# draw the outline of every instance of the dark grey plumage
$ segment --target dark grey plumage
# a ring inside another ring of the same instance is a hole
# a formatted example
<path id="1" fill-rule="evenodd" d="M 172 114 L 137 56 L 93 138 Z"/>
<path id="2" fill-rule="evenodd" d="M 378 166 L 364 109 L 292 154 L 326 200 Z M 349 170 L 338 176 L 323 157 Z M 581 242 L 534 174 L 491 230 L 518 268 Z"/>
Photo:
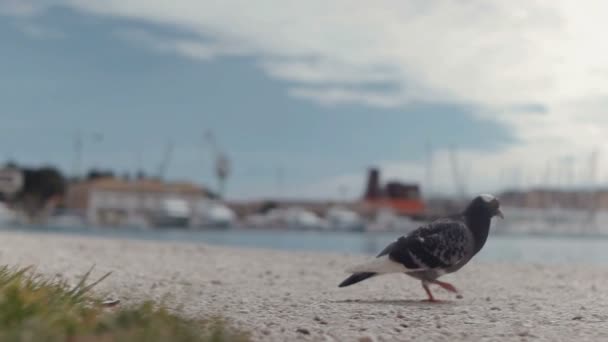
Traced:
<path id="1" fill-rule="evenodd" d="M 502 217 L 497 199 L 489 195 L 481 195 L 472 200 L 462 213 L 436 220 L 415 230 L 409 234 L 388 245 L 383 251 L 378 254 L 377 259 L 369 263 L 353 268 L 355 272 L 341 283 L 340 287 L 348 286 L 380 274 L 400 272 L 421 280 L 430 300 L 434 299 L 428 288 L 428 284 L 437 284 L 450 291 L 457 292 L 452 285 L 437 280 L 440 276 L 457 271 L 462 267 L 476 254 L 481 250 L 487 239 L 492 217 L 497 216 Z"/>

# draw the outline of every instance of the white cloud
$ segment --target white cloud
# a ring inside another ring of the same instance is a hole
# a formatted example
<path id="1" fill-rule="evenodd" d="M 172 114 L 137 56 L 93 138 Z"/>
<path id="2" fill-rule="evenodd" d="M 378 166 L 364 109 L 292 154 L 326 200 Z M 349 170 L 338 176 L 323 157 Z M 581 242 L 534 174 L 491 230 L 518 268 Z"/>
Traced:
<path id="1" fill-rule="evenodd" d="M 115 32 L 118 37 L 133 43 L 140 44 L 162 53 L 173 53 L 193 59 L 204 60 L 209 60 L 219 56 L 232 55 L 240 55 L 246 53 L 239 48 L 225 44 L 204 42 L 198 39 L 188 38 L 182 38 L 168 35 L 154 34 L 145 30 L 139 29 L 123 29 Z"/>
<path id="2" fill-rule="evenodd" d="M 393 71 L 386 68 L 376 67 L 359 67 L 345 64 L 335 61 L 312 59 L 291 60 L 285 59 L 279 59 L 275 60 L 269 60 L 261 64 L 262 68 L 270 75 L 277 78 L 294 82 L 309 84 L 326 84 L 330 83 L 349 84 L 372 84 L 397 83 L 401 80 L 395 75 Z"/>
<path id="3" fill-rule="evenodd" d="M 340 87 L 297 87 L 290 90 L 289 94 L 295 97 L 313 100 L 325 105 L 336 105 L 348 103 L 354 103 L 363 104 L 376 107 L 385 107 L 389 108 L 394 107 L 402 103 L 403 101 L 399 94 L 357 89 L 351 89 Z"/>
<path id="4" fill-rule="evenodd" d="M 587 155 L 595 146 L 604 147 L 607 142 L 608 121 L 604 112 L 608 93 L 608 45 L 603 43 L 602 35 L 608 28 L 606 18 L 608 3 L 540 0 L 490 1 L 416 1 L 386 0 L 382 1 L 322 0 L 295 1 L 267 0 L 252 2 L 248 0 L 203 1 L 195 0 L 164 1 L 136 0 L 56 0 L 65 5 L 97 14 L 134 18 L 171 26 L 217 42 L 217 46 L 209 46 L 197 39 L 165 42 L 171 50 L 186 56 L 205 59 L 224 54 L 223 47 L 228 46 L 258 58 L 261 68 L 271 76 L 294 83 L 289 94 L 326 104 L 357 103 L 381 107 L 396 107 L 413 100 L 464 103 L 479 109 L 474 114 L 507 125 L 514 133 L 518 143 L 498 153 L 462 151 L 463 163 L 472 165 L 469 177 L 472 189 L 496 188 L 509 177 L 495 169 L 511 169 L 518 164 L 530 174 L 542 174 L 548 161 L 567 155 Z M 420 164 L 388 162 L 384 165 L 396 173 L 419 174 Z M 448 182 L 450 165 L 439 163 L 437 179 Z M 546 108 L 542 113 L 514 110 L 531 104 Z M 391 85 L 385 90 L 365 87 L 385 83 Z M 447 151 L 438 151 L 435 159 L 446 160 Z M 18 6 L 28 6 L 37 2 L 24 0 Z"/>

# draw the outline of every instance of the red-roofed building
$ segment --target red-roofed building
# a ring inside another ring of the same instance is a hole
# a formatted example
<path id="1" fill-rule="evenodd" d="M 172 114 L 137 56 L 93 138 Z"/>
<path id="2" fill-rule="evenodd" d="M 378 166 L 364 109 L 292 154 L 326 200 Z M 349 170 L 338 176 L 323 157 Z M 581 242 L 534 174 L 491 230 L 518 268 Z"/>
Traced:
<path id="1" fill-rule="evenodd" d="M 421 217 L 425 215 L 426 211 L 426 207 L 424 202 L 421 197 L 420 189 L 418 184 L 408 183 L 404 183 L 393 181 L 388 182 L 382 187 L 380 177 L 380 173 L 378 169 L 372 168 L 369 172 L 367 185 L 364 196 L 362 201 L 365 211 L 376 211 L 380 209 L 389 209 L 400 215 L 415 217 Z"/>

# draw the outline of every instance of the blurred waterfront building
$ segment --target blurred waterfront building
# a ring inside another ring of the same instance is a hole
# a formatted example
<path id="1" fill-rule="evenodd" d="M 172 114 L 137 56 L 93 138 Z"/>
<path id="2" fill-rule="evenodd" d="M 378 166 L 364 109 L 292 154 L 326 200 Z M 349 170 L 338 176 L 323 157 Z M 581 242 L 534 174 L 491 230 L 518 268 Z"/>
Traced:
<path id="1" fill-rule="evenodd" d="M 65 204 L 66 209 L 83 216 L 89 224 L 116 226 L 131 225 L 137 222 L 145 222 L 152 225 L 187 225 L 198 203 L 208 198 L 209 194 L 203 187 L 187 182 L 165 182 L 154 179 L 144 179 L 128 180 L 113 178 L 101 178 L 69 184 Z"/>

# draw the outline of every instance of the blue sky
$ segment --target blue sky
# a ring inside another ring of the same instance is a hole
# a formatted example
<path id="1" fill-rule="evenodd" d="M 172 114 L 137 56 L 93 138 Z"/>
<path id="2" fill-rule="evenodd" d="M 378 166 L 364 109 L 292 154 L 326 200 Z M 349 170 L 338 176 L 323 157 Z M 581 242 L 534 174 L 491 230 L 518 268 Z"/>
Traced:
<path id="1" fill-rule="evenodd" d="M 304 50 L 306 39 L 293 33 L 292 38 L 302 46 L 276 47 L 275 35 L 251 36 L 245 24 L 239 31 L 237 25 L 210 27 L 216 19 L 200 18 L 203 28 L 188 24 L 192 18 L 146 12 L 147 7 L 133 15 L 133 9 L 114 4 L 83 5 L 57 4 L 35 9 L 9 1 L 0 7 L 0 76 L 0 96 L 3 123 L 0 127 L 0 156 L 29 164 L 52 163 L 71 173 L 74 135 L 80 130 L 85 136 L 83 167 L 101 166 L 131 172 L 141 166 L 151 174 L 156 170 L 168 141 L 173 141 L 175 150 L 167 177 L 214 185 L 210 155 L 203 143 L 203 132 L 211 129 L 234 164 L 227 195 L 237 198 L 277 195 L 277 169 L 283 169 L 283 195 L 314 197 L 336 196 L 339 185 L 349 186 L 351 196 L 359 195 L 367 166 L 380 164 L 390 177 L 423 182 L 427 142 L 434 147 L 434 182 L 434 190 L 448 193 L 454 190 L 445 157 L 452 145 L 462 154 L 461 173 L 470 173 L 475 161 L 517 149 L 526 150 L 522 142 L 532 134 L 520 127 L 522 123 L 549 115 L 550 102 L 535 97 L 505 100 L 501 93 L 489 105 L 479 93 L 492 85 L 469 90 L 477 95 L 466 98 L 458 93 L 479 77 L 474 72 L 446 82 L 445 88 L 416 75 L 429 66 L 404 63 L 353 62 L 340 51 Z M 509 165 L 502 165 L 491 181 L 470 187 L 490 190 L 515 177 Z M 351 49 L 357 38 L 336 35 L 333 44 Z M 262 19 L 280 18 L 284 14 L 260 13 Z M 101 142 L 88 137 L 97 132 L 104 134 Z M 550 141 L 554 136 L 542 136 L 534 141 Z M 504 113 L 525 118 L 514 122 Z M 475 174 L 465 177 L 475 184 Z M 224 22 L 237 21 L 227 15 Z"/>

